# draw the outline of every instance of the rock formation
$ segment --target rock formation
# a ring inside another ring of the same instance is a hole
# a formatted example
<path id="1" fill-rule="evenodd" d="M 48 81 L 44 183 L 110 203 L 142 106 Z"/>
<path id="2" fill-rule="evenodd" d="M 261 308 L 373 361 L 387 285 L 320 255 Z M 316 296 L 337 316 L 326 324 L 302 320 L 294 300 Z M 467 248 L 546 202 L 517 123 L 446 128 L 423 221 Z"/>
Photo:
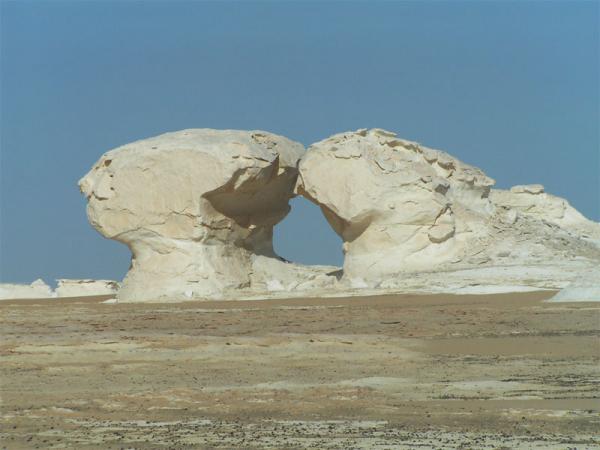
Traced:
<path id="1" fill-rule="evenodd" d="M 395 134 L 378 128 L 338 134 L 317 143 L 304 152 L 302 145 L 280 136 L 261 131 L 192 129 L 174 132 L 128 144 L 104 154 L 79 184 L 88 201 L 88 217 L 93 226 L 104 236 L 127 244 L 132 253 L 131 267 L 118 294 L 119 301 L 156 301 L 198 298 L 243 298 L 273 296 L 348 294 L 357 288 L 380 291 L 475 292 L 538 288 L 562 288 L 570 285 L 580 272 L 600 265 L 600 224 L 587 220 L 564 200 L 545 193 L 541 185 L 516 186 L 509 191 L 492 189 L 495 182 L 480 170 L 440 151 L 398 138 Z M 335 267 L 306 267 L 285 262 L 274 253 L 272 240 L 273 228 L 289 212 L 289 199 L 298 193 L 318 205 L 337 234 L 343 239 L 345 258 L 342 277 Z"/>
<path id="2" fill-rule="evenodd" d="M 79 184 L 88 201 L 87 211 L 90 222 L 103 235 L 127 244 L 132 253 L 131 267 L 118 294 L 119 299 L 130 301 L 218 297 L 229 291 L 283 289 L 307 280 L 317 284 L 331 282 L 321 268 L 300 268 L 284 263 L 273 251 L 272 239 L 273 227 L 287 215 L 297 176 L 297 163 L 304 150 L 303 146 L 286 138 L 262 131 L 192 129 L 165 134 L 126 145 L 105 153 Z"/>
<path id="3" fill-rule="evenodd" d="M 600 228 L 599 224 L 587 219 L 575 209 L 564 199 L 546 193 L 543 186 L 539 184 L 533 185 L 522 185 L 514 186 L 509 190 L 492 190 L 491 199 L 496 205 L 515 210 L 519 214 L 554 224 L 581 237 L 600 241 Z"/>
<path id="4" fill-rule="evenodd" d="M 297 192 L 319 205 L 332 227 L 344 242 L 343 280 L 352 286 L 393 286 L 411 273 L 453 271 L 480 267 L 542 263 L 549 259 L 572 260 L 576 258 L 590 258 L 590 264 L 600 261 L 600 249 L 583 238 L 600 234 L 600 225 L 586 219 L 561 199 L 544 194 L 541 186 L 514 187 L 511 191 L 491 190 L 494 181 L 477 168 L 470 166 L 443 152 L 401 139 L 386 130 L 374 129 L 338 134 L 312 145 L 300 161 Z"/>
<path id="5" fill-rule="evenodd" d="M 52 289 L 41 279 L 38 279 L 29 285 L 25 284 L 14 284 L 4 283 L 0 284 L 0 300 L 19 299 L 48 298 L 53 297 Z"/>
<path id="6" fill-rule="evenodd" d="M 115 295 L 118 291 L 119 285 L 116 281 L 106 280 L 80 279 L 57 279 L 57 288 L 54 290 L 41 279 L 38 279 L 30 284 L 0 284 L 0 300 L 21 299 L 47 298 L 66 297 L 77 297 L 107 295 Z"/>
<path id="7" fill-rule="evenodd" d="M 297 192 L 320 206 L 329 223 L 344 242 L 344 277 L 356 279 L 380 279 L 404 271 L 430 270 L 461 256 L 465 233 L 479 233 L 479 229 L 472 230 L 467 224 L 469 216 L 487 214 L 492 208 L 488 195 L 493 181 L 476 168 L 466 165 L 444 153 L 423 147 L 415 143 L 396 138 L 394 134 L 383 130 L 377 129 L 338 134 L 312 145 L 301 161 Z"/>
<path id="8" fill-rule="evenodd" d="M 116 281 L 108 280 L 78 279 L 58 279 L 55 294 L 58 297 L 74 297 L 89 296 L 110 295 L 114 295 L 118 292 L 119 285 Z"/>

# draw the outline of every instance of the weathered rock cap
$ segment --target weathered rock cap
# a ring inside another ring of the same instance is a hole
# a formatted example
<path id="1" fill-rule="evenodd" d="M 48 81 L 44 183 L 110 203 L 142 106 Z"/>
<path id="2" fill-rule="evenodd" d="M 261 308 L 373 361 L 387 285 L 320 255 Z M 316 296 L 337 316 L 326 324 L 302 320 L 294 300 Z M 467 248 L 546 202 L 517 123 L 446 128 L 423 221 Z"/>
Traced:
<path id="1" fill-rule="evenodd" d="M 78 185 L 88 200 L 88 216 L 92 224 L 105 236 L 126 242 L 130 240 L 125 234 L 131 231 L 138 232 L 142 230 L 175 239 L 193 237 L 197 239 L 212 226 L 219 227 L 223 224 L 206 221 L 209 217 L 226 215 L 236 224 L 248 229 L 252 227 L 252 219 L 277 223 L 289 210 L 287 203 L 290 192 L 281 193 L 283 186 L 265 191 L 260 189 L 273 181 L 293 185 L 297 174 L 296 163 L 304 151 L 303 146 L 284 137 L 261 131 L 187 129 L 133 142 L 105 153 Z M 238 193 L 237 201 L 226 194 Z"/>

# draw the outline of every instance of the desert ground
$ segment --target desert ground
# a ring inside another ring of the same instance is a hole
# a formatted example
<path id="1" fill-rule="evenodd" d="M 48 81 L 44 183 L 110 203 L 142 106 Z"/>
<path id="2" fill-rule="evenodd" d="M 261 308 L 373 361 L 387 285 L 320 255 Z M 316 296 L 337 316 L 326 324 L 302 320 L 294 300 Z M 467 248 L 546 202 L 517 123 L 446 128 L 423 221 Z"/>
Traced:
<path id="1" fill-rule="evenodd" d="M 554 291 L 513 294 L 479 295 L 393 295 L 369 297 L 247 301 L 128 304 L 105 304 L 106 297 L 8 301 L 0 302 L 2 341 L 1 346 L 2 448 L 150 449 L 235 448 L 515 449 L 600 449 L 600 303 L 543 303 Z"/>

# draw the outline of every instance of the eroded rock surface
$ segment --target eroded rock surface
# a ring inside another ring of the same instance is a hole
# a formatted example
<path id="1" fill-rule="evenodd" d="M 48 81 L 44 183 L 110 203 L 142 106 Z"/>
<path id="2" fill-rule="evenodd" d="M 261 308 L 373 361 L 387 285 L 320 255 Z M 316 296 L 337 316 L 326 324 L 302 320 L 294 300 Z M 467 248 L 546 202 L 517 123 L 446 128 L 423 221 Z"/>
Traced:
<path id="1" fill-rule="evenodd" d="M 563 229 L 576 234 L 582 237 L 600 241 L 600 225 L 586 218 L 574 208 L 565 199 L 546 193 L 542 184 L 535 185 L 524 185 L 514 186 L 509 190 L 492 190 L 491 199 L 497 205 L 514 210 L 520 214 L 535 219 L 542 220 L 557 225 Z"/>
<path id="2" fill-rule="evenodd" d="M 477 168 L 470 166 L 443 152 L 398 138 L 393 133 L 379 129 L 363 130 L 338 134 L 312 145 L 300 161 L 297 192 L 320 206 L 332 227 L 343 238 L 345 257 L 343 279 L 353 287 L 406 286 L 407 274 L 452 271 L 494 266 L 543 264 L 583 259 L 592 265 L 600 262 L 600 249 L 588 237 L 600 234 L 600 225 L 586 219 L 562 199 L 545 194 L 541 185 L 519 186 L 509 191 L 491 190 L 494 181 Z M 502 283 L 512 278 L 504 278 L 501 271 L 496 271 L 498 278 L 489 271 L 481 277 L 483 283 Z M 553 267 L 543 278 L 552 278 Z"/>
<path id="3" fill-rule="evenodd" d="M 105 236 L 127 244 L 132 252 L 132 265 L 117 295 L 121 301 L 157 301 L 202 298 L 255 298 L 351 294 L 360 289 L 362 293 L 401 292 L 455 292 L 482 293 L 551 288 L 560 289 L 570 285 L 583 271 L 600 266 L 600 224 L 587 220 L 564 200 L 546 193 L 541 185 L 514 186 L 510 191 L 491 189 L 495 182 L 478 169 L 444 152 L 398 138 L 395 134 L 378 128 L 338 134 L 312 145 L 306 153 L 302 145 L 268 132 L 195 129 L 175 132 L 128 144 L 106 153 L 79 183 L 88 200 L 88 220 Z M 296 265 L 283 261 L 273 251 L 273 228 L 289 212 L 288 200 L 298 193 L 318 205 L 344 244 L 345 258 L 343 272 L 333 267 Z"/>
<path id="4" fill-rule="evenodd" d="M 477 168 L 465 164 L 445 153 L 397 138 L 394 134 L 383 130 L 375 129 L 339 134 L 312 145 L 301 161 L 297 192 L 319 205 L 333 228 L 343 239 L 345 252 L 344 277 L 358 279 L 374 279 L 405 271 L 432 270 L 461 256 L 466 235 L 484 234 L 484 220 L 478 221 L 473 217 L 488 216 L 494 209 L 489 199 L 490 186 L 495 182 Z M 474 230 L 468 223 L 478 223 Z"/>
<path id="5" fill-rule="evenodd" d="M 295 268 L 281 260 L 273 251 L 272 239 L 273 227 L 287 215 L 297 176 L 297 162 L 304 151 L 303 146 L 286 138 L 262 131 L 191 129 L 166 134 L 125 145 L 106 153 L 80 182 L 80 188 L 88 199 L 88 217 L 93 226 L 106 237 L 125 243 L 132 252 L 132 265 L 117 296 L 127 301 L 219 297 L 229 291 L 268 289 L 269 285 L 285 289 L 290 286 L 290 278 L 298 279 L 294 271 L 303 270 L 303 277 L 317 284 L 331 281 L 320 268 Z"/>
<path id="6" fill-rule="evenodd" d="M 55 294 L 58 297 L 72 297 L 91 296 L 108 295 L 117 294 L 119 287 L 119 283 L 115 281 L 109 280 L 79 279 L 58 279 Z"/>

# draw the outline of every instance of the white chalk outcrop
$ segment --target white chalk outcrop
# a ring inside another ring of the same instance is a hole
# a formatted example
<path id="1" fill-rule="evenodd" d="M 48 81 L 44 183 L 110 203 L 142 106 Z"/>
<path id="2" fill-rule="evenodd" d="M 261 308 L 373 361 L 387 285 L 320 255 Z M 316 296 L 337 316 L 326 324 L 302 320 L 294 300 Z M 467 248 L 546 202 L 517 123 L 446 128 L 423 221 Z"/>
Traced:
<path id="1" fill-rule="evenodd" d="M 470 220 L 473 215 L 488 215 L 492 208 L 488 195 L 493 181 L 478 169 L 467 165 L 444 153 L 398 138 L 391 132 L 375 129 L 339 134 L 312 145 L 301 160 L 297 192 L 320 206 L 329 223 L 344 242 L 344 278 L 378 280 L 405 271 L 432 270 L 463 256 L 465 234 L 473 235 L 482 234 L 483 221 Z M 468 227 L 472 222 L 478 227 Z"/>
<path id="2" fill-rule="evenodd" d="M 600 248 L 584 238 L 600 234 L 600 225 L 586 219 L 561 199 L 545 194 L 541 185 L 515 187 L 510 192 L 490 189 L 494 182 L 480 170 L 464 163 L 446 153 L 398 138 L 392 133 L 381 129 L 365 130 L 336 135 L 312 145 L 300 161 L 297 192 L 318 205 L 335 231 L 344 241 L 343 281 L 349 286 L 382 287 L 407 286 L 407 278 L 414 278 L 415 273 L 437 273 L 462 271 L 491 267 L 544 264 L 562 261 L 592 265 L 600 263 Z M 487 270 L 473 277 L 473 284 L 505 284 L 515 280 L 515 271 Z M 555 278 L 556 267 L 552 266 L 542 277 L 543 281 L 568 283 L 577 273 L 563 270 L 561 276 Z"/>
<path id="3" fill-rule="evenodd" d="M 492 292 L 567 287 L 584 271 L 600 266 L 600 224 L 587 220 L 564 200 L 544 192 L 541 185 L 516 186 L 509 191 L 492 189 L 494 181 L 480 170 L 440 151 L 398 138 L 394 133 L 378 129 L 341 133 L 312 145 L 306 153 L 302 145 L 280 136 L 261 131 L 193 129 L 174 132 L 128 144 L 104 154 L 79 185 L 89 201 L 87 211 L 90 222 L 102 235 L 128 245 L 132 253 L 132 265 L 117 295 L 120 301 L 172 301 L 199 298 L 257 298 L 305 295 L 346 295 L 356 292 Z M 289 213 L 288 199 L 299 194 L 318 205 L 343 242 L 345 257 L 343 273 L 333 267 L 305 266 L 287 263 L 275 254 L 272 241 L 273 227 Z"/>
<path id="4" fill-rule="evenodd" d="M 4 283 L 0 284 L 0 300 L 21 299 L 48 298 L 53 297 L 53 292 L 50 286 L 48 286 L 42 279 L 38 279 L 30 284 L 16 284 Z"/>
<path id="5" fill-rule="evenodd" d="M 55 296 L 60 297 L 77 297 L 88 296 L 115 295 L 118 291 L 119 287 L 119 283 L 115 281 L 109 280 L 79 279 L 57 279 L 57 287 L 55 290 Z"/>
<path id="6" fill-rule="evenodd" d="M 509 190 L 492 190 L 491 197 L 494 204 L 517 211 L 519 214 L 554 224 L 583 238 L 600 241 L 600 225 L 586 218 L 569 204 L 565 199 L 546 193 L 543 186 L 539 184 L 514 186 Z"/>
<path id="7" fill-rule="evenodd" d="M 54 290 L 41 279 L 38 279 L 30 284 L 12 284 L 4 283 L 0 284 L 0 300 L 23 299 L 51 298 L 62 297 L 78 297 L 108 295 L 115 295 L 119 290 L 119 282 L 109 280 L 77 279 L 57 279 L 57 288 Z"/>
<path id="8" fill-rule="evenodd" d="M 128 245 L 132 253 L 131 267 L 118 294 L 119 300 L 136 301 L 168 299 L 219 298 L 232 291 L 286 290 L 303 281 L 316 285 L 331 283 L 335 279 L 324 274 L 329 269 L 315 268 L 302 268 L 285 263 L 274 253 L 272 241 L 273 227 L 287 215 L 297 176 L 297 163 L 304 150 L 303 146 L 286 138 L 262 131 L 191 129 L 166 134 L 125 145 L 106 153 L 80 182 L 80 188 L 89 200 L 87 211 L 90 222 L 102 235 Z"/>

